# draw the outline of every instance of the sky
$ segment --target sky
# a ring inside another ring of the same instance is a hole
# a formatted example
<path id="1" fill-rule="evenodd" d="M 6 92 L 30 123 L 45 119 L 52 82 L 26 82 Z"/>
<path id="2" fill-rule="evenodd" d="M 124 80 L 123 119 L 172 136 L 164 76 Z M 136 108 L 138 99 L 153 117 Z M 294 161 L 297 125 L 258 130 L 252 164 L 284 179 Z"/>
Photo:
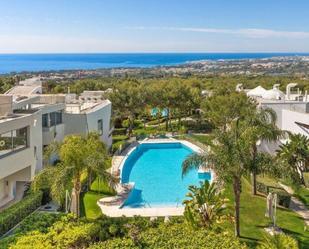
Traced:
<path id="1" fill-rule="evenodd" d="M 34 0 L 0 0 L 0 53 L 70 53 L 123 52 L 309 52 L 309 0 L 160 0 Z"/>

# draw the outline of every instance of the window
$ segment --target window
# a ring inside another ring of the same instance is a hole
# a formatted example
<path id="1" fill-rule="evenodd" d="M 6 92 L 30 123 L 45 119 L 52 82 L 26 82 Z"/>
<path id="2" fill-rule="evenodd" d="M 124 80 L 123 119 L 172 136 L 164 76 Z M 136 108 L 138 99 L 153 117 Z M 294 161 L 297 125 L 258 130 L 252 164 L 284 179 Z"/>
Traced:
<path id="1" fill-rule="evenodd" d="M 43 114 L 42 117 L 42 126 L 45 127 L 49 127 L 57 125 L 62 123 L 62 112 L 60 111 L 58 112 L 52 112 L 48 114 Z"/>
<path id="2" fill-rule="evenodd" d="M 50 116 L 50 126 L 55 126 L 56 124 L 56 114 L 57 113 L 53 112 L 49 114 Z"/>
<path id="3" fill-rule="evenodd" d="M 61 112 L 56 112 L 56 124 L 61 124 L 62 122 L 62 112 L 60 111 Z"/>
<path id="4" fill-rule="evenodd" d="M 98 129 L 99 135 L 102 135 L 103 133 L 103 122 L 101 118 L 99 121 L 98 119 Z"/>
<path id="5" fill-rule="evenodd" d="M 48 120 L 48 114 L 43 114 L 42 117 L 42 127 L 49 127 Z"/>
<path id="6" fill-rule="evenodd" d="M 26 127 L 19 129 L 10 131 L 6 133 L 0 134 L 0 156 L 2 156 L 12 152 L 15 151 L 28 147 L 28 127 Z"/>

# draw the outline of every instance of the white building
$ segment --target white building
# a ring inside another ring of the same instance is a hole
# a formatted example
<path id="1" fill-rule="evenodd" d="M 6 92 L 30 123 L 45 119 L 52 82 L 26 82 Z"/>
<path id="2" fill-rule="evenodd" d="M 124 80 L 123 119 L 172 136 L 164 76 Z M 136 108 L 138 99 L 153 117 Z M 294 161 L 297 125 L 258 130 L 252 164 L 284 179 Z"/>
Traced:
<path id="1" fill-rule="evenodd" d="M 305 135 L 309 137 L 309 96 L 306 90 L 303 94 L 297 86 L 297 83 L 291 83 L 287 85 L 285 93 L 279 90 L 279 84 L 274 85 L 272 89 L 267 90 L 259 86 L 254 89 L 246 91 L 247 96 L 255 99 L 259 104 L 263 108 L 267 107 L 272 109 L 276 112 L 277 116 L 277 125 L 280 129 L 288 131 L 293 133 L 297 133 Z M 238 90 L 239 86 L 235 89 Z"/>
<path id="2" fill-rule="evenodd" d="M 37 80 L 29 80 L 26 84 L 15 86 L 3 95 L 0 95 L 0 204 L 0 208 L 13 201 L 21 198 L 23 193 L 25 183 L 31 181 L 36 173 L 42 169 L 43 165 L 43 148 L 54 141 L 62 141 L 65 136 L 71 134 L 86 134 L 91 131 L 97 131 L 100 135 L 103 142 L 109 147 L 112 142 L 110 121 L 111 115 L 111 102 L 105 99 L 97 92 L 87 92 L 87 98 L 79 98 L 74 94 L 64 94 L 50 95 L 42 94 L 42 87 Z"/>

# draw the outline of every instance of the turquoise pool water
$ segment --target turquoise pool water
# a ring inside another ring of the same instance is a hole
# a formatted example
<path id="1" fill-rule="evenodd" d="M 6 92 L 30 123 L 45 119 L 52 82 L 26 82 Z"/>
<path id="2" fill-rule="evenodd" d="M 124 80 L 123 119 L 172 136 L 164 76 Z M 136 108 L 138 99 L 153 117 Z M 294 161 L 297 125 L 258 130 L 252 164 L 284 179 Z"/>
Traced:
<path id="1" fill-rule="evenodd" d="M 191 149 L 179 142 L 173 143 L 145 143 L 138 146 L 129 156 L 124 163 L 121 175 L 121 179 L 122 183 L 134 182 L 135 184 L 134 190 L 130 194 L 123 206 L 124 208 L 129 207 L 144 207 L 167 206 L 180 206 L 188 190 L 188 185 L 195 185 L 204 180 L 210 180 L 211 176 L 210 173 L 200 173 L 196 170 L 190 171 L 186 176 L 182 177 L 181 172 L 182 163 L 188 155 L 194 152 Z"/>

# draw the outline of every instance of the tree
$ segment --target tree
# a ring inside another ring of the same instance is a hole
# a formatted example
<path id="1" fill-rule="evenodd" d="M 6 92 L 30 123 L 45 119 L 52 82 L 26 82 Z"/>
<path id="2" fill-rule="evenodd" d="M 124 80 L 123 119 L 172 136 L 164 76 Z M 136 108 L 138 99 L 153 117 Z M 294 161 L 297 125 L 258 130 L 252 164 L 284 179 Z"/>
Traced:
<path id="1" fill-rule="evenodd" d="M 205 182 L 201 182 L 199 187 L 193 185 L 189 186 L 189 193 L 185 196 L 188 198 L 183 201 L 184 206 L 185 204 L 185 210 L 184 214 L 185 218 L 192 226 L 197 227 L 201 226 L 205 227 L 209 227 L 223 215 L 225 200 L 224 200 L 221 192 L 218 188 L 215 183 L 210 183 L 207 181 L 203 181 Z"/>
<path id="2" fill-rule="evenodd" d="M 132 134 L 134 121 L 137 114 L 144 110 L 146 104 L 145 97 L 145 91 L 144 86 L 137 82 L 138 81 L 129 80 L 117 85 L 113 90 L 113 92 L 108 96 L 113 104 L 114 111 L 116 115 L 123 117 L 128 118 L 129 124 L 128 131 L 130 137 Z"/>
<path id="3" fill-rule="evenodd" d="M 90 133 L 85 137 L 74 135 L 67 136 L 59 146 L 54 147 L 56 150 L 59 157 L 59 163 L 54 167 L 48 167 L 39 175 L 35 179 L 33 184 L 35 189 L 40 188 L 43 181 L 40 179 L 45 175 L 53 176 L 50 179 L 51 195 L 58 203 L 62 203 L 67 189 L 72 189 L 72 200 L 71 211 L 79 217 L 80 211 L 80 196 L 82 185 L 82 176 L 88 173 L 88 178 L 90 173 L 95 173 L 103 179 L 108 182 L 110 186 L 114 187 L 116 181 L 107 171 L 109 158 L 104 144 L 99 139 L 98 133 Z"/>
<path id="4" fill-rule="evenodd" d="M 228 129 L 224 131 L 216 131 L 214 135 L 214 141 L 210 144 L 209 151 L 199 154 L 192 154 L 185 160 L 182 166 L 182 173 L 185 174 L 193 168 L 197 169 L 201 167 L 207 167 L 212 169 L 216 174 L 217 180 L 223 184 L 232 184 L 234 196 L 235 222 L 235 234 L 238 238 L 240 235 L 240 207 L 241 177 L 249 172 L 246 162 L 247 162 L 250 149 L 250 145 L 246 136 L 246 130 L 241 121 L 237 119 L 230 124 Z"/>
<path id="5" fill-rule="evenodd" d="M 250 170 L 252 182 L 252 194 L 256 196 L 256 180 L 257 174 L 263 173 L 267 173 L 269 168 L 264 166 L 270 166 L 272 160 L 271 160 L 270 156 L 266 157 L 265 154 L 258 152 L 257 144 L 260 142 L 272 142 L 276 141 L 284 135 L 284 132 L 277 128 L 276 123 L 277 118 L 275 113 L 272 109 L 268 108 L 257 108 L 256 106 L 252 106 L 252 111 L 247 114 L 246 120 L 248 128 L 246 132 L 251 133 L 247 135 L 250 140 L 249 141 L 251 145 L 250 157 L 248 162 Z"/>
<path id="6" fill-rule="evenodd" d="M 226 91 L 221 91 L 216 93 L 212 96 L 206 99 L 202 104 L 202 108 L 205 118 L 213 124 L 215 128 L 224 131 L 228 128 L 229 124 L 234 120 L 240 117 L 245 117 L 250 114 L 252 110 L 256 105 L 254 101 L 250 99 L 243 93 L 232 92 Z"/>
<path id="7" fill-rule="evenodd" d="M 308 170 L 309 164 L 309 140 L 306 136 L 299 134 L 289 134 L 289 141 L 285 144 L 279 146 L 279 150 L 277 152 L 278 157 L 284 168 L 284 171 L 289 174 L 286 175 L 291 178 L 296 182 L 306 185 L 303 175 L 304 171 Z"/>

